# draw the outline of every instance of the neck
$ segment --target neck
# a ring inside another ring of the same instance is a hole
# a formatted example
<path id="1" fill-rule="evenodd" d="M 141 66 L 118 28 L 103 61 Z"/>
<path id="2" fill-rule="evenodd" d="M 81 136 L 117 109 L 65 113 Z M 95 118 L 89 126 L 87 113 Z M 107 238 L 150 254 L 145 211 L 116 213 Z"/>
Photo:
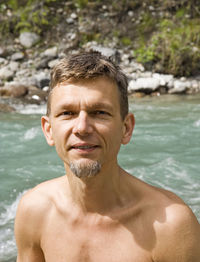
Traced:
<path id="1" fill-rule="evenodd" d="M 72 200 L 83 212 L 106 213 L 115 208 L 122 205 L 121 193 L 121 181 L 122 169 L 117 165 L 113 166 L 115 167 L 103 168 L 95 177 L 85 178 L 79 178 L 74 175 L 68 167 L 66 167 L 69 189 Z"/>

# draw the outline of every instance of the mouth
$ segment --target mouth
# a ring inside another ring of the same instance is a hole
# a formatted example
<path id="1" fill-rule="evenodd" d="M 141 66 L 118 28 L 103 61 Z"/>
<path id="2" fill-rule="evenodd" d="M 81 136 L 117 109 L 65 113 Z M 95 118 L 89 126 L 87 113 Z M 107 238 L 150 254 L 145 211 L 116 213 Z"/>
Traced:
<path id="1" fill-rule="evenodd" d="M 78 152 L 84 152 L 88 153 L 86 152 L 91 152 L 97 148 L 99 148 L 99 147 L 98 145 L 90 144 L 74 144 L 76 145 L 72 145 L 70 148 L 70 150 L 76 150 Z"/>

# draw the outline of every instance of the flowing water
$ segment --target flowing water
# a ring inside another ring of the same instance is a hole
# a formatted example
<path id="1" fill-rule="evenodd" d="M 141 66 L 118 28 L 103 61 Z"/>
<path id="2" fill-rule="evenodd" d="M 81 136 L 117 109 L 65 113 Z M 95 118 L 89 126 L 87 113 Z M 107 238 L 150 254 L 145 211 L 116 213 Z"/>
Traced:
<path id="1" fill-rule="evenodd" d="M 146 98 L 134 101 L 131 101 L 130 107 L 136 118 L 136 124 L 133 136 L 131 142 L 126 146 L 122 146 L 119 157 L 119 161 L 122 166 L 132 174 L 149 183 L 172 191 L 179 195 L 192 209 L 200 222 L 200 109 L 200 95 L 195 96 L 164 96 L 157 98 Z M 16 248 L 13 233 L 13 224 L 17 205 L 20 198 L 24 192 L 42 181 L 64 174 L 64 169 L 62 163 L 56 154 L 54 149 L 49 147 L 46 143 L 40 127 L 40 115 L 45 111 L 45 107 L 27 106 L 17 106 L 18 112 L 9 114 L 4 113 L 0 113 L 0 262 L 14 262 L 16 255 Z"/>

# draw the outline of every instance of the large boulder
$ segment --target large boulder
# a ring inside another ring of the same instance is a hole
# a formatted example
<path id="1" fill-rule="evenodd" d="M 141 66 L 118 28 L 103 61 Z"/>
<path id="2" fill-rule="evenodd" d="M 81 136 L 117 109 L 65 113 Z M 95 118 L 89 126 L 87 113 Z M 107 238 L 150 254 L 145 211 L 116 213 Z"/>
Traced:
<path id="1" fill-rule="evenodd" d="M 22 33 L 21 33 L 19 38 L 20 44 L 26 48 L 29 48 L 36 44 L 39 40 L 40 38 L 37 34 L 30 32 L 24 32 Z"/>
<path id="2" fill-rule="evenodd" d="M 188 81 L 175 80 L 174 83 L 173 88 L 169 90 L 169 93 L 172 94 L 179 94 L 186 93 L 187 89 L 190 89 L 191 87 L 191 83 Z"/>
<path id="3" fill-rule="evenodd" d="M 28 88 L 26 86 L 20 85 L 7 85 L 3 87 L 0 87 L 0 96 L 10 97 L 14 97 L 17 98 L 25 96 L 28 92 Z"/>
<path id="4" fill-rule="evenodd" d="M 133 92 L 141 92 L 150 93 L 158 89 L 160 85 L 160 80 L 155 78 L 139 78 L 135 80 L 131 80 L 129 83 L 128 90 L 130 93 Z"/>

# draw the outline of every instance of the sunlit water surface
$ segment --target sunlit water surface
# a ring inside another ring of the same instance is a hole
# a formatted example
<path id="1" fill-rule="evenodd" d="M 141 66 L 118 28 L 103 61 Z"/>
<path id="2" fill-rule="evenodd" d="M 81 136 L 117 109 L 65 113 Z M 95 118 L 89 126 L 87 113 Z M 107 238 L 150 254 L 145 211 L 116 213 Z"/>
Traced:
<path id="1" fill-rule="evenodd" d="M 196 96 L 165 96 L 158 98 L 148 98 L 132 101 L 130 106 L 135 115 L 136 123 L 134 134 L 130 143 L 128 146 L 122 146 L 119 157 L 119 161 L 122 166 L 132 174 L 149 183 L 172 191 L 179 195 L 192 209 L 200 222 L 200 109 L 200 95 Z M 18 113 L 6 114 L 0 113 L 0 262 L 14 262 L 16 255 L 16 247 L 13 232 L 13 225 L 17 204 L 20 198 L 24 192 L 42 181 L 65 174 L 62 163 L 55 153 L 54 149 L 49 147 L 46 143 L 40 128 L 40 116 L 45 110 L 44 106 L 39 107 L 35 106 L 17 106 Z"/>

